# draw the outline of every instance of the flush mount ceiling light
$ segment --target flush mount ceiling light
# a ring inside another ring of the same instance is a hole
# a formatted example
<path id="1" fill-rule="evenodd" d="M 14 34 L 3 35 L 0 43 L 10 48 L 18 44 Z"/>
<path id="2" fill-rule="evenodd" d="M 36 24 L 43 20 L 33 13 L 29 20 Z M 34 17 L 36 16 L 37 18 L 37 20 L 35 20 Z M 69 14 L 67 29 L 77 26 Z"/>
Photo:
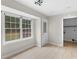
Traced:
<path id="1" fill-rule="evenodd" d="M 36 0 L 34 3 L 37 5 L 41 6 L 43 2 L 43 0 Z"/>

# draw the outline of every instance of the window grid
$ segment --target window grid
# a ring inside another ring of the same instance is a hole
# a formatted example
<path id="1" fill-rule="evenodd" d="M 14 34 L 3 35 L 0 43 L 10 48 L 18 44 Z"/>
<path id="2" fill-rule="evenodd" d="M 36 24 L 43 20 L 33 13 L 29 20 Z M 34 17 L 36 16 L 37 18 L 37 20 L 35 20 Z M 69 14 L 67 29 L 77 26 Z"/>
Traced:
<path id="1" fill-rule="evenodd" d="M 23 38 L 30 37 L 31 37 L 31 20 L 29 20 L 23 19 L 22 22 L 22 28 L 23 34 Z"/>
<path id="2" fill-rule="evenodd" d="M 9 41 L 19 39 L 20 37 L 20 19 L 18 18 L 13 17 L 9 16 L 6 16 L 5 14 L 5 41 Z"/>
<path id="3" fill-rule="evenodd" d="M 17 17 L 14 17 L 5 15 L 5 41 L 9 41 L 16 40 L 18 39 L 31 37 L 31 29 L 32 31 L 31 26 L 31 20 L 26 19 L 22 19 L 21 17 L 21 19 Z"/>

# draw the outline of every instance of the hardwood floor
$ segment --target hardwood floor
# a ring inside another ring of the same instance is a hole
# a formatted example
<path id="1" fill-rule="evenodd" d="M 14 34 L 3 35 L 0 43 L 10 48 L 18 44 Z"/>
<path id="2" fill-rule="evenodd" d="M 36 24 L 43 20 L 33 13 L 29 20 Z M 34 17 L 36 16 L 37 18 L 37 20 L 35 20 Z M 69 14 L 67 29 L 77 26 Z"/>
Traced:
<path id="1" fill-rule="evenodd" d="M 10 58 L 11 59 L 77 59 L 77 48 L 75 43 L 65 42 L 65 43 L 64 47 L 60 47 L 54 46 L 49 44 L 41 48 L 37 47 L 35 47 L 31 49 L 29 49 L 29 50 L 15 56 Z"/>

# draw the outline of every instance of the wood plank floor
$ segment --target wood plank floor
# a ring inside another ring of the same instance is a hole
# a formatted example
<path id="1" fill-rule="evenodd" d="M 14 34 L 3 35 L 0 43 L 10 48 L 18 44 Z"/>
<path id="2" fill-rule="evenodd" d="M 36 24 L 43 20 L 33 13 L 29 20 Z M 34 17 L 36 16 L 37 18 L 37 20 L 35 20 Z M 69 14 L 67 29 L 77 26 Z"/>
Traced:
<path id="1" fill-rule="evenodd" d="M 75 43 L 65 42 L 65 43 L 64 47 L 60 47 L 54 46 L 49 44 L 41 48 L 37 47 L 35 47 L 31 49 L 29 49 L 29 50 L 15 56 L 10 58 L 11 59 L 77 59 L 77 48 Z"/>

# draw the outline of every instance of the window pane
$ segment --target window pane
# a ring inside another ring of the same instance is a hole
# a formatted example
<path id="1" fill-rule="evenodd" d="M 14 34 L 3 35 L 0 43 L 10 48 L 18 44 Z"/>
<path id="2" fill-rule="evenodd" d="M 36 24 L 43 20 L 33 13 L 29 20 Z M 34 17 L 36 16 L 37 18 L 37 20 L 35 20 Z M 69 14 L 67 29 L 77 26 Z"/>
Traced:
<path id="1" fill-rule="evenodd" d="M 28 29 L 28 35 L 30 38 L 31 34 L 31 29 Z"/>
<path id="2" fill-rule="evenodd" d="M 11 23 L 11 28 L 15 28 L 15 23 Z"/>
<path id="3" fill-rule="evenodd" d="M 22 23 L 26 23 L 25 18 L 24 20 L 23 18 Z"/>
<path id="4" fill-rule="evenodd" d="M 22 28 L 25 28 L 25 24 L 22 24 Z"/>
<path id="5" fill-rule="evenodd" d="M 23 34 L 25 34 L 25 29 L 23 29 Z"/>
<path id="6" fill-rule="evenodd" d="M 29 28 L 31 28 L 31 25 L 29 25 Z"/>
<path id="7" fill-rule="evenodd" d="M 24 39 L 26 37 L 24 33 L 23 36 Z"/>
<path id="8" fill-rule="evenodd" d="M 14 40 L 15 38 L 15 33 L 16 35 L 15 29 L 11 29 L 11 35 L 10 33 L 11 40 Z"/>
<path id="9" fill-rule="evenodd" d="M 28 37 L 28 34 L 26 34 L 26 37 Z"/>
<path id="10" fill-rule="evenodd" d="M 23 35 L 24 39 L 26 37 L 28 37 L 28 29 L 23 29 Z"/>
<path id="11" fill-rule="evenodd" d="M 8 34 L 10 34 L 11 30 L 9 29 L 5 29 L 5 33 Z"/>
<path id="12" fill-rule="evenodd" d="M 14 35 L 16 34 L 16 29 L 11 29 L 11 34 Z"/>
<path id="13" fill-rule="evenodd" d="M 28 29 L 28 32 L 31 32 L 31 29 Z"/>
<path id="14" fill-rule="evenodd" d="M 10 16 L 5 16 L 5 22 L 10 22 Z"/>
<path id="15" fill-rule="evenodd" d="M 5 23 L 5 28 L 10 28 L 10 23 Z"/>
<path id="16" fill-rule="evenodd" d="M 20 29 L 17 29 L 16 31 L 17 35 L 20 35 Z"/>
<path id="17" fill-rule="evenodd" d="M 43 24 L 43 32 L 46 33 L 46 26 L 47 26 L 45 21 Z"/>
<path id="18" fill-rule="evenodd" d="M 23 34 L 23 38 L 29 37 L 28 36 L 28 34 Z"/>
<path id="19" fill-rule="evenodd" d="M 11 30 L 9 29 L 5 29 L 5 40 L 8 41 L 10 40 L 10 34 Z"/>
<path id="20" fill-rule="evenodd" d="M 16 28 L 20 28 L 20 25 L 18 24 L 16 24 Z"/>
<path id="21" fill-rule="evenodd" d="M 15 35 L 11 34 L 10 36 L 10 40 L 15 40 Z"/>
<path id="22" fill-rule="evenodd" d="M 31 21 L 27 21 L 29 22 L 30 25 L 31 23 Z"/>
<path id="23" fill-rule="evenodd" d="M 20 37 L 20 29 L 17 29 L 16 31 L 17 35 L 16 33 L 16 39 L 19 39 Z"/>
<path id="24" fill-rule="evenodd" d="M 9 41 L 19 39 L 20 37 L 20 29 L 17 28 L 20 28 L 20 19 L 18 18 L 7 16 L 5 16 L 5 41 Z"/>
<path id="25" fill-rule="evenodd" d="M 10 34 L 5 34 L 5 41 L 10 41 Z"/>
<path id="26" fill-rule="evenodd" d="M 26 21 L 22 23 L 22 27 L 24 28 L 23 31 L 23 38 L 28 37 L 32 36 L 31 35 L 31 21 L 29 20 L 23 20 Z"/>
<path id="27" fill-rule="evenodd" d="M 25 34 L 28 34 L 28 29 L 25 29 Z"/>
<path id="28" fill-rule="evenodd" d="M 28 20 L 26 20 L 26 24 L 28 24 Z"/>
<path id="29" fill-rule="evenodd" d="M 11 17 L 11 22 L 15 22 L 15 17 Z"/>
<path id="30" fill-rule="evenodd" d="M 18 18 L 16 18 L 16 23 L 20 23 L 20 19 Z"/>
<path id="31" fill-rule="evenodd" d="M 30 25 L 26 24 L 26 28 L 30 27 L 28 26 Z"/>

